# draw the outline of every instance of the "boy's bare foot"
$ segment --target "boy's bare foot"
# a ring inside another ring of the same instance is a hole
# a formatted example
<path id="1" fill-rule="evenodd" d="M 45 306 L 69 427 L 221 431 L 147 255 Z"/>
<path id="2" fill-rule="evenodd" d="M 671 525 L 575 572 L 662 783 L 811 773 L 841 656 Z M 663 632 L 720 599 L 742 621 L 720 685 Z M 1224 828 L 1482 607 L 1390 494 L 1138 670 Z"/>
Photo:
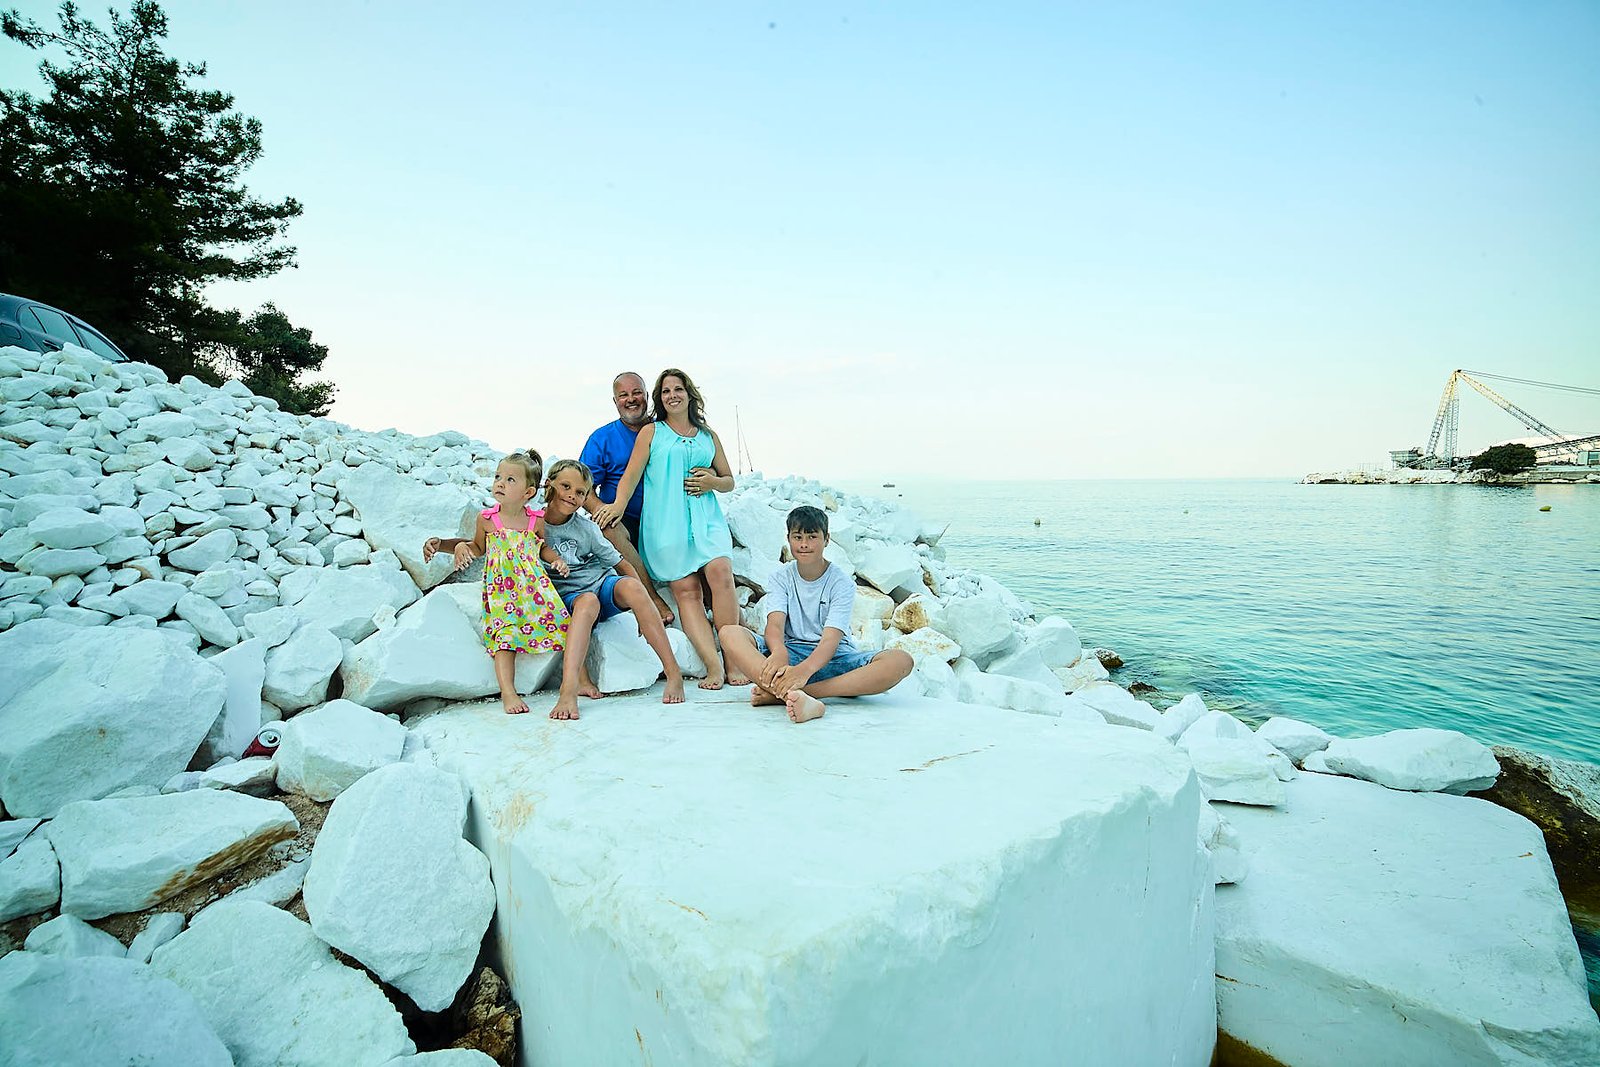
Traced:
<path id="1" fill-rule="evenodd" d="M 518 694 L 502 694 L 502 701 L 505 712 L 512 715 L 528 713 L 530 709 L 527 704 Z"/>
<path id="2" fill-rule="evenodd" d="M 549 715 L 550 719 L 563 720 L 575 720 L 580 717 L 575 696 L 561 695 Z"/>
<path id="3" fill-rule="evenodd" d="M 662 701 L 665 704 L 685 703 L 685 692 L 682 678 L 680 674 L 677 678 L 669 678 L 666 683 Z"/>
<path id="4" fill-rule="evenodd" d="M 820 717 L 826 712 L 823 702 L 797 689 L 790 692 L 784 700 L 790 719 L 796 723 L 803 723 Z"/>
<path id="5" fill-rule="evenodd" d="M 784 699 L 775 695 L 768 690 L 759 685 L 753 685 L 750 702 L 752 706 L 768 706 L 784 704 Z"/>

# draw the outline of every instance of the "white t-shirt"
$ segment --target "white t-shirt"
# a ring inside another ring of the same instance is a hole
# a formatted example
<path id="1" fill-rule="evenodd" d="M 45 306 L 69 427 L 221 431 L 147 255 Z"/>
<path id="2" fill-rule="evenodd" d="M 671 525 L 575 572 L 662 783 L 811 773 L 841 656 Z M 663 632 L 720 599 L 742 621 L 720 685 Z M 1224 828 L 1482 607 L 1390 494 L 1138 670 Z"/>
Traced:
<path id="1" fill-rule="evenodd" d="M 797 563 L 791 561 L 773 574 L 768 585 L 767 598 L 767 614 L 780 611 L 786 613 L 785 639 L 814 644 L 820 641 L 825 627 L 833 627 L 844 633 L 838 649 L 845 651 L 854 651 L 850 628 L 856 584 L 843 570 L 831 563 L 816 581 L 807 581 L 800 576 Z"/>

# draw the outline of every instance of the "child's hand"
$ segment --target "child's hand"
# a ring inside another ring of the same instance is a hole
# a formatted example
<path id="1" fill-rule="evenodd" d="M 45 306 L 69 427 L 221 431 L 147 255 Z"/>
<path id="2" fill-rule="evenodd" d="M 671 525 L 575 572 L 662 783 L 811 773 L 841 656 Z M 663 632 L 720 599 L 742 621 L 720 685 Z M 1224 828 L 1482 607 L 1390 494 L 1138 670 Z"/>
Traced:
<path id="1" fill-rule="evenodd" d="M 779 695 L 778 687 L 789 668 L 787 655 L 783 653 L 774 653 L 769 655 L 758 673 L 758 680 L 763 687 Z"/>
<path id="2" fill-rule="evenodd" d="M 549 568 L 562 577 L 566 577 L 570 574 L 570 569 L 564 558 L 558 557 L 547 565 Z"/>
<path id="3" fill-rule="evenodd" d="M 784 671 L 776 689 L 772 690 L 779 696 L 786 696 L 791 692 L 801 689 L 807 684 L 814 672 L 801 665 L 789 665 Z"/>
<path id="4" fill-rule="evenodd" d="M 474 558 L 474 552 L 471 545 L 467 543 L 463 543 L 456 546 L 453 553 L 454 563 L 454 569 L 458 571 L 465 569 Z"/>
<path id="5" fill-rule="evenodd" d="M 422 563 L 427 564 L 438 551 L 441 543 L 441 539 L 437 537 L 433 537 L 426 540 L 422 548 Z"/>

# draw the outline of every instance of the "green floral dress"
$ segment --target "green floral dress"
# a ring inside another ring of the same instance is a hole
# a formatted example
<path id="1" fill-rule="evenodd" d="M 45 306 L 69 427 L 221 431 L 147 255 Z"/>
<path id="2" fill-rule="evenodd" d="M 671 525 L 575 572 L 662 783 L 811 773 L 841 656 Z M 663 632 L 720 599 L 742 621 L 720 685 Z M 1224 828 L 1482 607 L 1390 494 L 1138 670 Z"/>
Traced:
<path id="1" fill-rule="evenodd" d="M 568 625 L 568 614 L 539 557 L 541 542 L 534 531 L 535 521 L 544 513 L 527 508 L 528 527 L 524 532 L 504 528 L 497 505 L 481 513 L 494 527 L 488 538 L 483 581 L 483 631 L 486 648 L 491 655 L 502 650 L 521 652 L 562 651 Z"/>

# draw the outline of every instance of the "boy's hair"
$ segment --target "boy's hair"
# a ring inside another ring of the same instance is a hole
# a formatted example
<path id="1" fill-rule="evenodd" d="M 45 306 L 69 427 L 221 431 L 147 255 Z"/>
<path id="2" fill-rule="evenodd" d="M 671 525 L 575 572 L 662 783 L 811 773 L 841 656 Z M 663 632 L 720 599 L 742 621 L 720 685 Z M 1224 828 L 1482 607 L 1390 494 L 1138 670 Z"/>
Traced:
<path id="1" fill-rule="evenodd" d="M 536 449 L 529 448 L 515 451 L 505 456 L 500 462 L 505 463 L 511 463 L 521 468 L 527 480 L 528 487 L 537 488 L 541 482 L 543 463 L 540 453 Z"/>
<path id="2" fill-rule="evenodd" d="M 594 484 L 593 476 L 589 467 L 579 460 L 567 458 L 558 460 L 551 466 L 546 483 L 547 499 L 549 490 L 553 487 L 553 481 L 559 475 L 567 471 L 574 471 L 584 483 L 586 489 L 592 489 Z"/>
<path id="3" fill-rule="evenodd" d="M 813 506 L 799 506 L 790 511 L 786 519 L 787 533 L 820 533 L 826 538 L 829 532 L 828 519 L 825 512 Z"/>

